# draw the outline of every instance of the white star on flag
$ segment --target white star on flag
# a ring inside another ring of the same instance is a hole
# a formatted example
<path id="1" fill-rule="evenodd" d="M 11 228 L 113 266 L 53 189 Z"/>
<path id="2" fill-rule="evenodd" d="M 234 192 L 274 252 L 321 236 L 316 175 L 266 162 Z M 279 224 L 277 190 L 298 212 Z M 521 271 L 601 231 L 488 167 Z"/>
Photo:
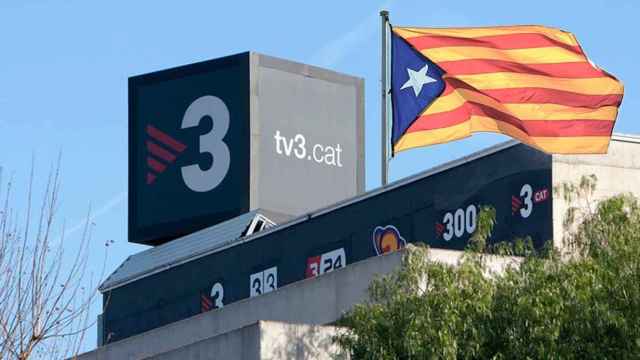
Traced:
<path id="1" fill-rule="evenodd" d="M 432 78 L 427 75 L 428 68 L 428 64 L 425 64 L 423 68 L 417 71 L 407 68 L 409 79 L 405 82 L 401 88 L 401 90 L 412 86 L 416 97 L 419 95 L 424 85 L 434 82 L 437 82 L 437 80 Z"/>

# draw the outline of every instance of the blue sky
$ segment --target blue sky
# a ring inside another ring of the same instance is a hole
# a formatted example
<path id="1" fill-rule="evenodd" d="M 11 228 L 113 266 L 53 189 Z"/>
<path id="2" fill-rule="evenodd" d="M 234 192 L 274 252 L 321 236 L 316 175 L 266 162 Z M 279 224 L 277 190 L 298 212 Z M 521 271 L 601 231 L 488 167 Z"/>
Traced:
<path id="1" fill-rule="evenodd" d="M 639 74 L 637 67 L 640 51 L 637 45 L 637 16 L 640 12 L 640 3 L 636 1 L 404 1 L 284 1 L 280 2 L 160 1 L 54 1 L 0 0 L 0 165 L 20 183 L 26 181 L 32 155 L 36 160 L 36 171 L 43 175 L 61 150 L 63 154 L 63 179 L 61 213 L 69 228 L 77 230 L 90 203 L 92 207 L 96 253 L 101 253 L 105 240 L 115 240 L 108 253 L 107 272 L 111 271 L 128 256 L 145 247 L 126 243 L 127 206 L 127 77 L 249 50 L 316 65 L 365 78 L 366 154 L 366 176 L 367 190 L 379 186 L 379 77 L 379 9 L 388 8 L 392 24 L 423 26 L 475 26 L 537 24 L 557 27 L 573 32 L 592 61 L 625 82 L 625 95 L 615 132 L 640 133 Z M 500 135 L 482 134 L 466 140 L 402 153 L 391 164 L 391 180 L 398 179 L 506 139 Z M 101 263 L 99 255 L 94 263 L 98 272 Z M 91 347 L 96 336 L 93 331 L 89 335 Z M 71 234 L 71 239 L 80 235 L 77 231 Z"/>

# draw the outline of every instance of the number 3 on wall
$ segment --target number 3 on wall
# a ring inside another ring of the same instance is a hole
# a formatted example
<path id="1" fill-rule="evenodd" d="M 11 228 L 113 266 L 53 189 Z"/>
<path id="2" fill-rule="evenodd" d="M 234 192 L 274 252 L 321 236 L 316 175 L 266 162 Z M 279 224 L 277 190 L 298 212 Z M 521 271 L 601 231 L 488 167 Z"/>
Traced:
<path id="1" fill-rule="evenodd" d="M 220 98 L 210 95 L 206 95 L 195 100 L 186 110 L 182 120 L 181 129 L 198 126 L 205 115 L 211 117 L 213 124 L 211 131 L 200 136 L 199 143 L 200 153 L 207 153 L 211 155 L 213 159 L 212 166 L 207 170 L 203 170 L 198 164 L 194 164 L 182 167 L 182 176 L 186 186 L 196 192 L 204 192 L 212 190 L 220 184 L 225 177 L 229 169 L 230 163 L 230 153 L 228 148 L 223 139 L 229 128 L 230 117 L 228 109 L 226 105 Z"/>
<path id="2" fill-rule="evenodd" d="M 214 308 L 221 308 L 223 307 L 224 289 L 221 283 L 215 283 L 212 287 L 210 294 L 210 296 L 213 300 L 214 304 L 213 305 Z"/>
<path id="3" fill-rule="evenodd" d="M 531 185 L 526 184 L 521 188 L 520 195 L 524 200 L 524 205 L 519 211 L 522 218 L 527 218 L 531 215 L 533 208 L 532 198 L 533 192 Z"/>

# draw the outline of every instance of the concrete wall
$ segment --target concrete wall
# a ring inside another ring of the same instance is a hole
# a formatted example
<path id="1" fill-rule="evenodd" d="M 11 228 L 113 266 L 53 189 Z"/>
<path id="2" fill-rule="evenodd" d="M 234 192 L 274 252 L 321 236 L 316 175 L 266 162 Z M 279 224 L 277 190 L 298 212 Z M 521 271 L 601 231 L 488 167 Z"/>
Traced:
<path id="1" fill-rule="evenodd" d="M 177 360 L 196 359 L 200 360 L 211 359 L 227 359 L 250 360 L 260 359 L 260 323 L 256 323 L 232 331 L 190 344 L 181 347 L 167 352 L 146 358 L 150 360 Z"/>
<path id="2" fill-rule="evenodd" d="M 584 206 L 588 200 L 593 205 L 599 200 L 623 193 L 632 193 L 640 197 L 640 138 L 621 135 L 614 135 L 607 154 L 599 155 L 553 155 L 552 174 L 554 187 L 566 182 L 578 183 L 583 175 L 595 174 L 598 178 L 596 190 L 592 199 L 582 199 L 573 206 Z M 564 248 L 563 239 L 564 231 L 562 223 L 567 210 L 571 205 L 566 202 L 561 195 L 554 191 L 553 202 L 554 245 L 559 248 Z"/>
<path id="3" fill-rule="evenodd" d="M 331 360 L 348 359 L 348 357 L 333 340 L 333 337 L 344 331 L 344 329 L 332 326 L 314 326 L 261 321 L 259 324 L 261 329 L 260 338 L 260 351 L 261 359 L 267 360 L 286 359 L 300 359 Z"/>
<path id="4" fill-rule="evenodd" d="M 149 360 L 222 359 L 256 360 L 287 359 L 315 359 L 320 360 L 343 359 L 348 358 L 331 339 L 343 330 L 336 327 L 285 323 L 268 321 L 259 321 L 257 323 L 180 348 L 155 356 L 148 358 Z"/>

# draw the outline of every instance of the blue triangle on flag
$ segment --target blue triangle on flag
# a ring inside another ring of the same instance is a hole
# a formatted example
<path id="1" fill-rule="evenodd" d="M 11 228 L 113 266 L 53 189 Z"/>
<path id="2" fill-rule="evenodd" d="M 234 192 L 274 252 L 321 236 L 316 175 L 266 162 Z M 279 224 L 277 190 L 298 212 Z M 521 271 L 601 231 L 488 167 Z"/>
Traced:
<path id="1" fill-rule="evenodd" d="M 424 109 L 434 101 L 444 91 L 445 83 L 442 78 L 444 71 L 426 57 L 420 53 L 405 40 L 391 31 L 391 92 L 393 112 L 392 133 L 392 145 L 396 143 Z"/>

